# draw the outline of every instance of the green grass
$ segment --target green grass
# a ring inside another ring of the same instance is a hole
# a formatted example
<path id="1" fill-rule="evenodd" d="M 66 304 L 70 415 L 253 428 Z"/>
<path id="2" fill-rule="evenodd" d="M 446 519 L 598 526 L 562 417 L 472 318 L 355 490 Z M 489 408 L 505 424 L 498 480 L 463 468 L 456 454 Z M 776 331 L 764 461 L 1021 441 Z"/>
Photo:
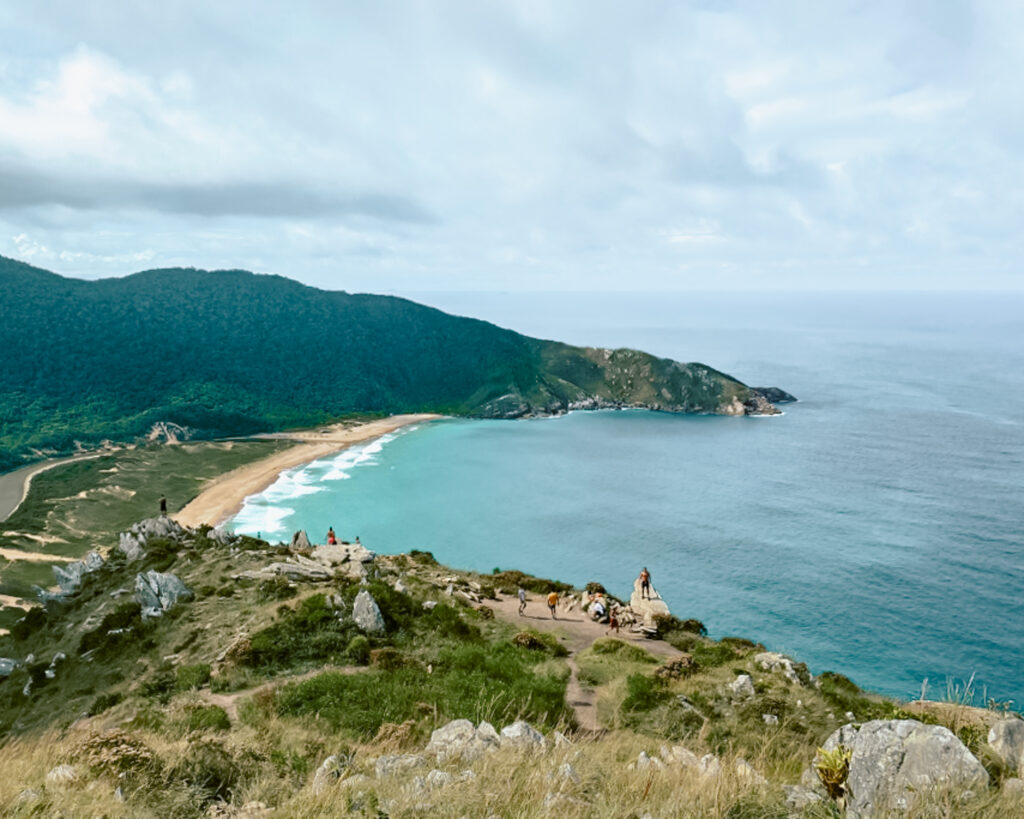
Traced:
<path id="1" fill-rule="evenodd" d="M 397 723 L 428 718 L 440 725 L 452 719 L 465 718 L 475 722 L 487 719 L 498 727 L 522 717 L 539 726 L 554 727 L 571 720 L 564 701 L 565 683 L 563 678 L 533 673 L 539 654 L 505 643 L 484 645 L 464 645 L 441 652 L 429 673 L 423 666 L 408 666 L 385 672 L 371 672 L 353 675 L 326 673 L 300 683 L 286 686 L 277 696 L 276 709 L 279 716 L 296 717 L 316 714 L 334 728 L 363 739 L 372 738 L 384 722 Z"/>
<path id="2" fill-rule="evenodd" d="M 596 687 L 636 673 L 649 673 L 652 665 L 656 664 L 658 660 L 642 648 L 617 639 L 605 638 L 598 640 L 588 649 L 580 653 L 577 659 L 580 680 L 583 684 Z"/>

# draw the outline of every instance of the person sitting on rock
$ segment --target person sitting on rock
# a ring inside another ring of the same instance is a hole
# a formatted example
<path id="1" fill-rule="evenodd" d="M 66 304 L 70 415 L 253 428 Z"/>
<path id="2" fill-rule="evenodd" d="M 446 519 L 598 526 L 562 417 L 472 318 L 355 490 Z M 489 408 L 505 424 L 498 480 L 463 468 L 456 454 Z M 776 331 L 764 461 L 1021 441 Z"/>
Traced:
<path id="1" fill-rule="evenodd" d="M 556 609 L 558 601 L 558 595 L 557 591 L 552 591 L 548 596 L 547 603 L 553 619 L 557 619 L 556 614 Z"/>
<path id="2" fill-rule="evenodd" d="M 332 526 L 330 527 L 327 533 L 327 545 L 337 545 L 337 538 Z"/>
<path id="3" fill-rule="evenodd" d="M 651 580 L 651 576 L 646 566 L 644 567 L 639 577 L 641 585 L 641 597 L 643 598 L 650 599 Z"/>

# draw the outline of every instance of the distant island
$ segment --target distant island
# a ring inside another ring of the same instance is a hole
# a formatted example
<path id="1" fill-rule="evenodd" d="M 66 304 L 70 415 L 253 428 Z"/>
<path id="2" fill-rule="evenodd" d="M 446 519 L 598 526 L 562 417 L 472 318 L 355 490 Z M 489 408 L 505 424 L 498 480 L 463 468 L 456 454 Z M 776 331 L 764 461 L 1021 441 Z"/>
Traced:
<path id="1" fill-rule="evenodd" d="M 739 415 L 778 413 L 773 403 L 796 399 L 778 388 L 753 388 L 705 364 L 676 362 L 631 349 L 584 348 L 525 336 L 480 320 L 458 317 L 401 298 L 319 290 L 282 277 L 235 270 L 162 269 L 94 281 L 69 278 L 0 256 L 0 290 L 5 320 L 0 326 L 0 472 L 42 457 L 94 446 L 106 440 L 122 442 L 150 436 L 204 438 L 250 434 L 325 423 L 354 414 L 435 413 L 485 418 L 516 418 L 557 414 L 576 409 L 645 408 L 670 412 Z"/>

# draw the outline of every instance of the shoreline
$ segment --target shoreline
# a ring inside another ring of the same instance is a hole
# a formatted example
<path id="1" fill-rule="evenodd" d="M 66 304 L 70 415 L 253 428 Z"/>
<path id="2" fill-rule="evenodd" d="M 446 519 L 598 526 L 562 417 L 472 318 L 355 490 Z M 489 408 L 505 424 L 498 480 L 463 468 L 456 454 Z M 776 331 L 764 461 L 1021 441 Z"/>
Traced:
<path id="1" fill-rule="evenodd" d="M 77 461 L 93 459 L 109 453 L 104 451 L 45 460 L 21 467 L 10 472 L 0 475 L 0 522 L 6 521 L 18 510 L 27 497 L 30 490 L 32 481 L 38 474 L 63 465 Z"/>
<path id="2" fill-rule="evenodd" d="M 197 496 L 170 517 L 181 525 L 195 528 L 203 524 L 219 526 L 238 512 L 242 507 L 246 498 L 263 491 L 275 482 L 282 472 L 339 452 L 353 445 L 371 440 L 410 425 L 435 420 L 445 416 L 435 414 L 402 414 L 353 426 L 338 424 L 316 430 L 261 435 L 256 438 L 296 441 L 296 445 L 256 462 L 245 465 L 215 478 L 206 485 Z"/>

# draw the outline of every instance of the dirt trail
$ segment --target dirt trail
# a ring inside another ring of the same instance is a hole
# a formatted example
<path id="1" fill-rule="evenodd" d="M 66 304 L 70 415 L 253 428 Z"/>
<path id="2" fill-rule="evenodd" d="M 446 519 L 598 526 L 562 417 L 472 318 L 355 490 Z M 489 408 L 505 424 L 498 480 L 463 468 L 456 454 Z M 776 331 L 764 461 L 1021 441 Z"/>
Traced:
<path id="1" fill-rule="evenodd" d="M 202 689 L 198 691 L 199 696 L 209 704 L 218 706 L 224 709 L 233 723 L 238 719 L 238 702 L 243 698 L 251 696 L 261 691 L 268 691 L 283 684 L 300 682 L 323 673 L 331 672 L 343 674 L 355 674 L 367 671 L 369 667 L 357 666 L 325 666 L 308 671 L 299 675 L 279 677 L 258 686 L 228 693 L 216 693 L 208 689 Z"/>
<path id="2" fill-rule="evenodd" d="M 582 684 L 579 679 L 579 670 L 574 658 L 581 652 L 590 647 L 597 639 L 606 636 L 607 625 L 596 623 L 577 608 L 567 612 L 560 606 L 556 612 L 557 619 L 552 619 L 543 596 L 529 595 L 525 615 L 518 615 L 518 600 L 514 597 L 502 597 L 485 602 L 501 619 L 524 627 L 554 634 L 564 639 L 563 643 L 569 652 L 567 663 L 571 671 L 566 690 L 566 701 L 573 711 L 581 730 L 589 732 L 598 732 L 602 730 L 597 718 L 596 692 Z M 629 632 L 623 629 L 617 634 L 610 635 L 624 641 L 637 644 L 652 654 L 672 659 L 682 653 L 663 641 L 648 638 L 643 635 Z"/>

